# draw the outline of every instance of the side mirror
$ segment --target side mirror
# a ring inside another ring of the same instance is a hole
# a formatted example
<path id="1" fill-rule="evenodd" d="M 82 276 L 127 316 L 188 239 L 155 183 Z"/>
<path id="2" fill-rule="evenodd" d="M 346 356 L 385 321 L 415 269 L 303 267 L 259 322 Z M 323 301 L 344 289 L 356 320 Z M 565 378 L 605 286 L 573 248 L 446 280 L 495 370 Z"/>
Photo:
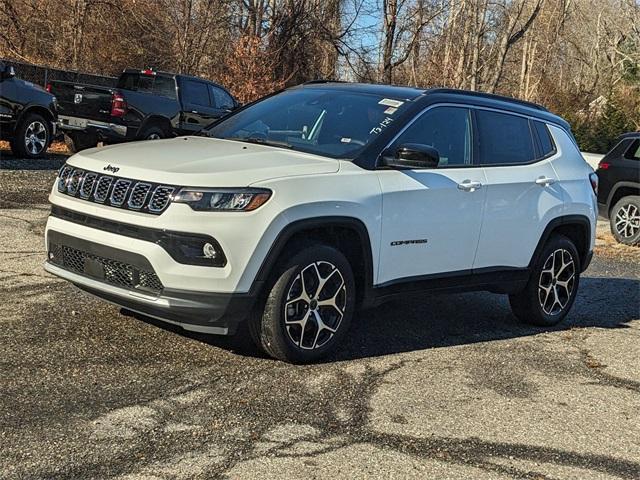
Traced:
<path id="1" fill-rule="evenodd" d="M 426 169 L 437 168 L 439 163 L 439 152 L 434 148 L 428 145 L 420 144 L 403 144 L 396 150 L 395 155 L 389 156 L 383 154 L 383 165 L 396 168 L 413 169 Z"/>
<path id="2" fill-rule="evenodd" d="M 1 72 L 3 78 L 7 78 L 14 77 L 15 75 L 15 70 L 13 66 L 5 64 L 3 71 Z"/>

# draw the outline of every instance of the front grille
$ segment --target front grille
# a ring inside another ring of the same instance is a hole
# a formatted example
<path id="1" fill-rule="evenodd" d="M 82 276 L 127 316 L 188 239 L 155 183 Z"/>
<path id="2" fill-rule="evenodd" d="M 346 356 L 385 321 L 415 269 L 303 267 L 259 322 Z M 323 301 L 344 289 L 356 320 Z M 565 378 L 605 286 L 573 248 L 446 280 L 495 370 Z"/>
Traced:
<path id="1" fill-rule="evenodd" d="M 67 191 L 70 195 L 74 195 L 77 193 L 80 182 L 84 173 L 84 170 L 75 169 L 72 173 L 68 180 L 67 185 Z"/>
<path id="2" fill-rule="evenodd" d="M 98 180 L 98 184 L 96 190 L 94 194 L 94 200 L 101 203 L 105 202 L 107 198 L 109 190 L 113 181 L 113 177 L 103 176 Z"/>
<path id="3" fill-rule="evenodd" d="M 122 288 L 146 291 L 152 293 L 160 293 L 164 287 L 154 271 L 145 270 L 124 262 L 100 256 L 65 245 L 51 243 L 49 251 L 49 257 L 53 263 L 73 272 Z"/>
<path id="4" fill-rule="evenodd" d="M 114 184 L 110 198 L 110 204 L 114 206 L 120 206 L 124 203 L 131 181 L 123 179 L 118 179 Z"/>
<path id="5" fill-rule="evenodd" d="M 150 211 L 155 212 L 161 212 L 166 207 L 170 200 L 170 198 L 176 188 L 168 186 L 158 186 L 154 191 L 148 207 Z"/>
<path id="6" fill-rule="evenodd" d="M 75 169 L 69 165 L 65 165 L 60 171 L 58 177 L 58 192 L 85 200 L 104 204 L 112 207 L 123 208 L 159 215 L 167 208 L 171 201 L 172 196 L 177 190 L 176 186 L 139 182 L 130 179 L 114 177 L 80 169 Z"/>
<path id="7" fill-rule="evenodd" d="M 93 188 L 96 182 L 98 175 L 95 173 L 89 172 L 84 176 L 80 190 L 80 197 L 84 199 L 88 199 L 93 191 Z"/>
<path id="8" fill-rule="evenodd" d="M 145 203 L 148 194 L 151 188 L 151 184 L 140 182 L 138 182 L 134 187 L 131 194 L 129 198 L 128 204 L 129 208 L 134 209 L 138 209 L 142 208 Z"/>

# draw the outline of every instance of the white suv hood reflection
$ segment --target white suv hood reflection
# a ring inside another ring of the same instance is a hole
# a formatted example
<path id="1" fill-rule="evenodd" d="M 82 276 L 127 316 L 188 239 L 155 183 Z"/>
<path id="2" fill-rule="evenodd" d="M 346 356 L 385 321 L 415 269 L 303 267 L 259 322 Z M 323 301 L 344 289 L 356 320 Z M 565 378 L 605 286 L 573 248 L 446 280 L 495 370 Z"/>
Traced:
<path id="1" fill-rule="evenodd" d="M 184 186 L 238 187 L 280 177 L 334 173 L 338 171 L 340 162 L 336 160 L 280 148 L 234 141 L 199 137 L 181 137 L 173 139 L 136 142 L 91 149 L 80 152 L 69 159 L 69 164 L 76 167 L 97 172 L 102 174 L 160 183 Z"/>

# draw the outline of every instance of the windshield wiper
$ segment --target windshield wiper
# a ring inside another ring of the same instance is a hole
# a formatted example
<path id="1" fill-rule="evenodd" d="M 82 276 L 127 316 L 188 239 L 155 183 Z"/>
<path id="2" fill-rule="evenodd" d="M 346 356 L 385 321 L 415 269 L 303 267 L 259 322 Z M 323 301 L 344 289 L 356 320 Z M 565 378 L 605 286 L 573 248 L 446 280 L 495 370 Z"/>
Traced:
<path id="1" fill-rule="evenodd" d="M 243 142 L 270 146 L 286 148 L 293 149 L 293 145 L 283 141 L 271 140 L 254 137 L 243 138 L 241 137 L 227 137 L 226 140 L 231 140 Z"/>

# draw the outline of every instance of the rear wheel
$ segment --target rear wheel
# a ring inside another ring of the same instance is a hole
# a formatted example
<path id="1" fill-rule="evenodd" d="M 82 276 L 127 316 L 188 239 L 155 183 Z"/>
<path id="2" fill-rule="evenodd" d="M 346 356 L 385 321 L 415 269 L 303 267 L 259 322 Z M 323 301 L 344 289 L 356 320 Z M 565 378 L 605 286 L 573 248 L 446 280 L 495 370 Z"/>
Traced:
<path id="1" fill-rule="evenodd" d="M 636 246 L 640 244 L 640 196 L 630 195 L 622 198 L 615 204 L 610 213 L 610 220 L 611 232 L 618 242 L 628 245 Z"/>
<path id="2" fill-rule="evenodd" d="M 20 122 L 17 127 L 15 132 L 15 136 L 11 143 L 13 153 L 19 156 L 27 158 L 38 158 L 44 155 L 51 142 L 51 130 L 50 123 L 40 115 L 36 113 L 28 113 Z"/>
<path id="3" fill-rule="evenodd" d="M 146 127 L 140 135 L 141 140 L 155 140 L 165 138 L 167 136 L 164 130 L 158 126 L 150 126 Z"/>
<path id="4" fill-rule="evenodd" d="M 575 300 L 578 288 L 581 268 L 580 259 L 576 248 L 572 241 L 563 235 L 553 235 L 548 241 L 533 267 L 529 281 L 523 291 L 517 294 L 508 296 L 513 313 L 518 319 L 524 322 L 541 326 L 552 326 L 558 324 L 568 313 Z"/>
<path id="5" fill-rule="evenodd" d="M 254 314 L 250 320 L 250 329 L 251 335 L 261 349 L 274 358 L 284 361 L 296 363 L 307 363 L 318 359 L 335 349 L 348 330 L 355 306 L 355 284 L 351 266 L 343 254 L 332 247 L 321 245 L 309 245 L 293 257 L 283 262 L 271 284 L 264 308 Z"/>

